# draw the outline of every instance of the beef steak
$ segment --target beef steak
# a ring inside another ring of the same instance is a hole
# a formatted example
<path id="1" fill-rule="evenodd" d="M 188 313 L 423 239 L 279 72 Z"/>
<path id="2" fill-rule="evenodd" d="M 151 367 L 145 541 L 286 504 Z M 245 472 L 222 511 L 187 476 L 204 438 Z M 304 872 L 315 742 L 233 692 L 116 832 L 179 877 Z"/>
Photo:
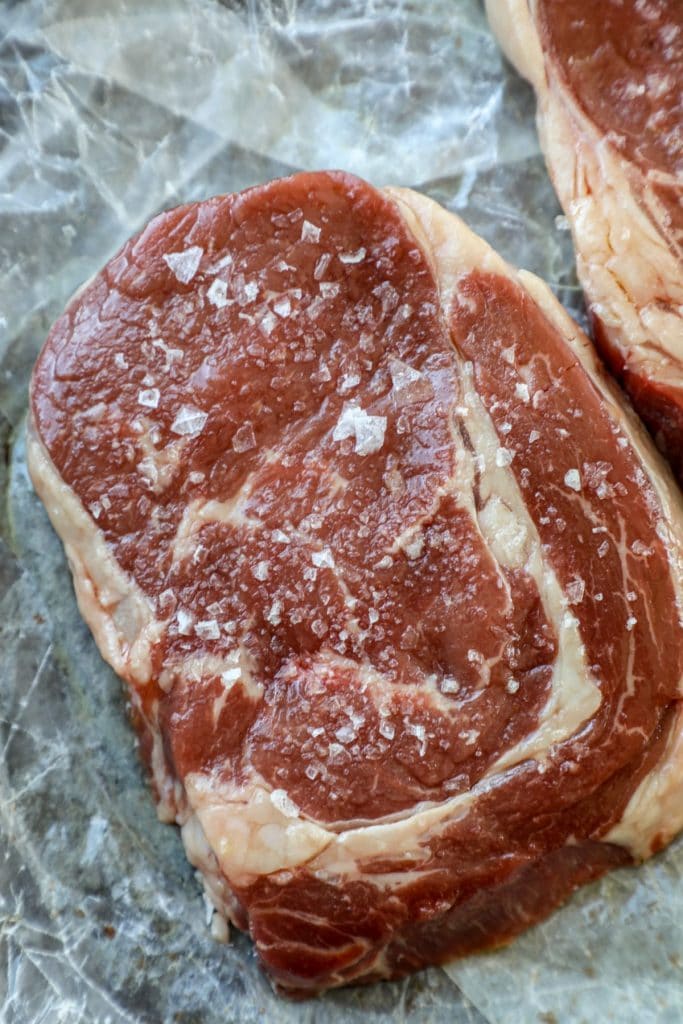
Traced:
<path id="1" fill-rule="evenodd" d="M 579 0 L 486 0 L 490 21 L 507 55 L 537 91 L 537 125 L 550 174 L 573 233 L 579 277 L 585 292 L 600 353 L 628 391 L 635 406 L 683 483 L 683 3 L 679 0 L 605 0 L 601 4 Z"/>
<path id="2" fill-rule="evenodd" d="M 72 301 L 50 333 L 33 374 L 29 444 L 31 474 L 69 556 L 79 604 L 103 655 L 128 684 L 133 714 L 163 820 L 180 824 L 187 852 L 220 913 L 251 934 L 264 967 L 282 991 L 301 993 L 388 976 L 506 941 L 564 901 L 577 885 L 662 847 L 683 824 L 683 739 L 681 595 L 681 500 L 665 465 L 597 362 L 590 344 L 539 280 L 506 264 L 456 218 L 412 191 L 373 187 L 342 172 L 301 175 L 165 212 L 129 242 Z"/>

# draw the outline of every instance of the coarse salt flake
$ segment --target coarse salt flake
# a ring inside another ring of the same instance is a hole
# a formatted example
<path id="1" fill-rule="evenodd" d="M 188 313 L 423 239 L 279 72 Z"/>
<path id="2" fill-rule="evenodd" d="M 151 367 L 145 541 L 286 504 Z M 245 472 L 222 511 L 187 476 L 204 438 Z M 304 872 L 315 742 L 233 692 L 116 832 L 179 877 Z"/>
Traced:
<path id="1" fill-rule="evenodd" d="M 582 601 L 585 593 L 585 582 L 580 577 L 572 580 L 567 584 L 566 591 L 567 598 L 570 604 L 577 604 Z"/>
<path id="2" fill-rule="evenodd" d="M 637 623 L 637 618 L 633 616 L 629 616 L 626 621 L 626 630 L 631 632 Z"/>
<path id="3" fill-rule="evenodd" d="M 334 429 L 332 437 L 334 441 L 340 441 L 353 437 L 355 441 L 354 451 L 361 456 L 372 454 L 380 450 L 384 444 L 387 419 L 383 416 L 374 416 L 369 414 L 356 404 L 347 402 Z"/>
<path id="4" fill-rule="evenodd" d="M 160 392 L 158 388 L 149 388 L 141 391 L 138 394 L 138 404 L 148 408 L 155 409 L 158 407 L 160 396 Z"/>
<path id="5" fill-rule="evenodd" d="M 515 453 L 505 448 L 499 447 L 496 452 L 495 463 L 497 467 L 502 468 L 509 466 L 514 459 Z"/>
<path id="6" fill-rule="evenodd" d="M 382 737 L 388 740 L 392 740 L 395 736 L 395 726 L 390 722 L 385 719 L 380 721 L 379 728 L 379 732 Z"/>
<path id="7" fill-rule="evenodd" d="M 183 405 L 178 412 L 171 426 L 171 431 L 180 436 L 196 437 L 202 432 L 208 418 L 208 414 L 191 405 Z"/>
<path id="8" fill-rule="evenodd" d="M 581 477 L 578 469 L 569 469 L 564 476 L 564 481 L 565 485 L 576 492 L 581 491 Z"/>
<path id="9" fill-rule="evenodd" d="M 232 440 L 232 444 L 233 450 L 237 453 L 243 453 L 256 447 L 256 439 L 253 427 L 250 421 L 246 421 L 234 434 Z"/>
<path id="10" fill-rule="evenodd" d="M 344 252 L 339 254 L 339 260 L 344 264 L 357 264 L 366 258 L 366 248 L 361 247 L 354 252 Z"/>
<path id="11" fill-rule="evenodd" d="M 209 620 L 203 620 L 196 623 L 194 629 L 196 635 L 205 640 L 215 640 L 220 638 L 220 630 L 217 622 L 214 618 Z"/>
<path id="12" fill-rule="evenodd" d="M 333 554 L 329 548 L 324 548 L 321 550 L 312 552 L 311 559 L 314 565 L 318 567 L 328 567 L 333 568 L 335 564 Z"/>
<path id="13" fill-rule="evenodd" d="M 266 560 L 261 560 L 253 567 L 252 572 L 253 576 L 258 580 L 262 581 L 266 580 L 269 574 L 269 564 Z"/>
<path id="14" fill-rule="evenodd" d="M 281 600 L 275 600 L 268 611 L 265 616 L 266 619 L 271 625 L 276 626 L 281 622 L 281 615 L 283 606 Z"/>
<path id="15" fill-rule="evenodd" d="M 227 292 L 227 282 L 216 278 L 212 283 L 207 292 L 207 297 L 210 303 L 219 309 L 223 308 L 228 305 Z"/>
<path id="16" fill-rule="evenodd" d="M 447 676 L 441 681 L 440 688 L 441 692 L 445 694 L 451 694 L 458 693 L 460 689 L 460 683 L 453 677 Z"/>
<path id="17" fill-rule="evenodd" d="M 193 246 L 183 251 L 168 253 L 163 256 L 164 261 L 172 272 L 178 281 L 184 284 L 188 283 L 193 279 L 197 272 L 204 250 L 198 246 Z"/>
<path id="18" fill-rule="evenodd" d="M 176 614 L 176 620 L 178 631 L 181 635 L 188 635 L 192 632 L 193 617 L 189 612 L 183 609 L 179 609 Z"/>
<path id="19" fill-rule="evenodd" d="M 303 220 L 301 232 L 301 241 L 317 243 L 320 239 L 321 229 L 316 225 L 305 219 Z"/>

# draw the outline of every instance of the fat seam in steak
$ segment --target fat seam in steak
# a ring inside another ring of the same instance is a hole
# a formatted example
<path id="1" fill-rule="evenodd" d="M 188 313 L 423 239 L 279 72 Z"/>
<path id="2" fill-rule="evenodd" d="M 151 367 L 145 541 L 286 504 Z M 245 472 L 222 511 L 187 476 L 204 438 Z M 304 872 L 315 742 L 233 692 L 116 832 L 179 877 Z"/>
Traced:
<path id="1" fill-rule="evenodd" d="M 603 358 L 628 391 L 634 405 L 683 482 L 683 3 L 679 0 L 606 0 L 597 4 L 580 0 L 486 0 L 490 23 L 508 57 L 533 86 L 537 96 L 537 124 L 550 175 L 573 234 L 579 276 L 586 296 L 596 341 Z"/>
<path id="2" fill-rule="evenodd" d="M 455 217 L 410 190 L 375 188 L 347 174 L 307 173 L 163 213 L 129 242 L 75 298 L 51 331 L 33 374 L 29 450 L 31 476 L 68 553 L 80 608 L 104 656 L 129 685 L 132 712 L 163 820 L 180 824 L 186 849 L 219 913 L 252 934 L 261 962 L 280 990 L 298 994 L 391 976 L 501 943 L 549 913 L 580 884 L 662 848 L 683 825 L 681 498 L 666 466 L 595 356 L 589 342 L 538 278 L 512 269 Z"/>

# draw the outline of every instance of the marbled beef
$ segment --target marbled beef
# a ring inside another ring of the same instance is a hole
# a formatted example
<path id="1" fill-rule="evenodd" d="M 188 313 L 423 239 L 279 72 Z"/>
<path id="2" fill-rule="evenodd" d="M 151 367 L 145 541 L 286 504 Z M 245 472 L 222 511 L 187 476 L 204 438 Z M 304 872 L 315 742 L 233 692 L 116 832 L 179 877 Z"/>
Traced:
<path id="1" fill-rule="evenodd" d="M 180 208 L 159 216 L 82 290 L 53 327 L 34 372 L 29 446 L 31 475 L 69 555 L 79 604 L 104 656 L 129 685 L 133 712 L 163 820 L 180 824 L 187 851 L 220 913 L 251 933 L 265 968 L 281 989 L 300 993 L 392 975 L 506 941 L 564 901 L 578 884 L 658 850 L 683 824 L 683 743 L 680 496 L 646 435 L 598 365 L 589 342 L 537 278 L 513 270 L 456 218 L 410 190 L 376 189 L 343 173 L 317 172 Z"/>
<path id="2" fill-rule="evenodd" d="M 508 56 L 534 87 L 538 99 L 537 123 L 549 170 L 574 236 L 578 273 L 588 301 L 596 341 L 603 357 L 628 391 L 635 406 L 683 483 L 683 1 L 673 0 L 486 0 L 491 24 Z"/>

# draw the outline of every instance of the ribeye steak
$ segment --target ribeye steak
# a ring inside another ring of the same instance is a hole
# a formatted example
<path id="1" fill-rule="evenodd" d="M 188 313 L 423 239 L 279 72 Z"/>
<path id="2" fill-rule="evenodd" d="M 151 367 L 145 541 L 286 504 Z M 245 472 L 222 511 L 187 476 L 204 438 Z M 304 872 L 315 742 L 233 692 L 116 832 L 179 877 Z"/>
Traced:
<path id="1" fill-rule="evenodd" d="M 597 344 L 605 360 L 626 387 L 635 406 L 683 483 L 683 3 L 679 0 L 605 0 L 599 4 L 579 0 L 486 0 L 490 21 L 507 55 L 536 89 L 539 136 L 553 182 L 573 232 L 578 272 L 587 298 Z"/>
<path id="2" fill-rule="evenodd" d="M 33 374 L 29 447 L 32 477 L 68 553 L 79 603 L 103 655 L 129 685 L 133 714 L 163 820 L 180 824 L 187 852 L 220 913 L 251 933 L 264 966 L 281 990 L 299 993 L 394 975 L 507 940 L 563 902 L 577 885 L 660 849 L 683 824 L 683 739 L 681 595 L 682 500 L 664 463 L 596 360 L 589 342 L 538 279 L 510 267 L 456 218 L 412 191 L 373 188 L 344 173 L 314 173 L 175 209 L 156 218 L 76 296 L 51 331 Z"/>

